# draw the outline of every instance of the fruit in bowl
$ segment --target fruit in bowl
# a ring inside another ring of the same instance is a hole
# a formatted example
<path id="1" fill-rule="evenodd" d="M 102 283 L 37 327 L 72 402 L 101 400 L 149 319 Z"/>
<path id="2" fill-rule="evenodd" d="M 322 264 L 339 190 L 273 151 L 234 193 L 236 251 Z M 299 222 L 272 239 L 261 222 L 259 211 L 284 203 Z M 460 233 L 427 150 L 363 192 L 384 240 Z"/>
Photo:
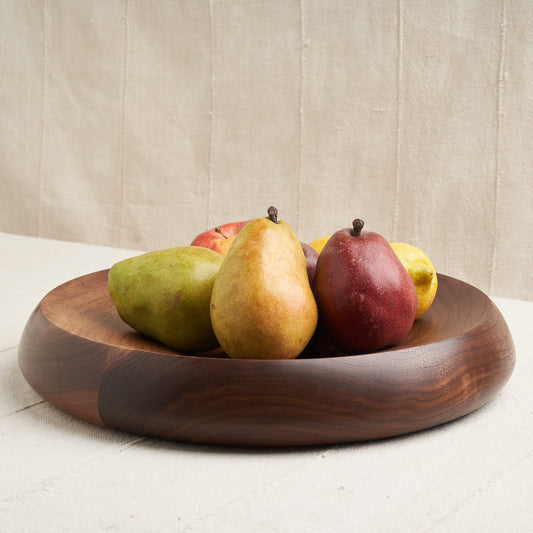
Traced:
<path id="1" fill-rule="evenodd" d="M 429 257 L 420 249 L 412 245 L 401 242 L 392 242 L 390 244 L 400 261 L 406 269 L 414 283 L 417 294 L 417 309 L 416 318 L 421 317 L 429 308 L 433 302 L 436 295 L 438 284 L 437 273 Z"/>
<path id="2" fill-rule="evenodd" d="M 245 226 L 248 221 L 227 223 L 216 227 L 201 233 L 195 237 L 191 243 L 191 246 L 201 246 L 211 249 L 224 256 L 228 253 L 230 247 L 239 231 Z"/>
<path id="3" fill-rule="evenodd" d="M 306 261 L 306 265 L 308 277 L 310 284 L 312 284 L 315 275 L 317 262 L 319 253 L 307 243 L 301 242 L 302 247 Z"/>
<path id="4" fill-rule="evenodd" d="M 407 335 L 412 328 L 417 308 L 417 295 L 413 281 L 387 241 L 379 234 L 363 230 L 363 221 L 355 218 L 351 227 L 336 231 L 327 242 L 319 256 L 313 286 L 313 291 L 317 301 L 321 320 L 330 339 L 337 348 L 348 354 L 376 351 L 384 347 L 394 345 Z"/>
<path id="5" fill-rule="evenodd" d="M 320 253 L 331 236 L 332 235 L 330 235 L 326 236 L 320 237 L 310 242 L 309 245 L 319 253 Z"/>
<path id="6" fill-rule="evenodd" d="M 367 353 L 396 344 L 409 333 L 415 320 L 431 307 L 437 288 L 437 275 L 427 255 L 419 249 L 405 243 L 388 243 L 381 235 L 363 230 L 363 221 L 355 218 L 351 228 L 345 228 L 307 244 L 299 240 L 287 222 L 278 220 L 277 208 L 270 207 L 266 217 L 225 224 L 199 234 L 190 245 L 151 252 L 118 263 L 111 268 L 109 275 L 109 292 L 121 318 L 137 331 L 184 352 L 193 353 L 204 352 L 220 346 L 230 358 L 292 359 L 298 357 Z"/>
<path id="7" fill-rule="evenodd" d="M 195 237 L 191 243 L 192 246 L 201 246 L 209 248 L 224 256 L 226 256 L 237 234 L 249 221 L 228 223 L 211 229 L 202 233 Z M 306 243 L 300 242 L 305 255 L 309 280 L 311 283 L 314 276 L 318 254 L 315 248 Z"/>
<path id="8" fill-rule="evenodd" d="M 215 334 L 222 348 L 230 358 L 294 359 L 301 353 L 313 335 L 317 325 L 318 311 L 309 281 L 305 256 L 301 243 L 287 222 L 278 220 L 277 208 L 269 207 L 267 217 L 252 220 L 238 234 L 222 264 L 214 283 L 211 301 L 211 320 Z"/>
<path id="9" fill-rule="evenodd" d="M 224 257 L 209 248 L 194 246 L 184 246 L 150 252 L 115 263 L 111 268 L 108 275 L 108 287 L 111 298 L 122 320 L 136 330 L 173 348 L 186 352 L 198 352 L 205 351 L 218 347 L 218 342 L 211 326 L 209 305 L 214 281 Z"/>

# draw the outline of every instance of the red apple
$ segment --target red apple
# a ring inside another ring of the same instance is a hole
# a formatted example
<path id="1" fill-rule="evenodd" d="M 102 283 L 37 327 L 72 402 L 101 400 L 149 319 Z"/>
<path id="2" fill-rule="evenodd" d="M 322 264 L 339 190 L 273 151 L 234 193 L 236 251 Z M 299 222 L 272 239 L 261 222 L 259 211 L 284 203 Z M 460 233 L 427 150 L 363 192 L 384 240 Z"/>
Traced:
<path id="1" fill-rule="evenodd" d="M 197 235 L 191 243 L 192 246 L 202 246 L 213 250 L 224 256 L 226 255 L 236 235 L 248 221 L 228 223 L 214 228 Z"/>

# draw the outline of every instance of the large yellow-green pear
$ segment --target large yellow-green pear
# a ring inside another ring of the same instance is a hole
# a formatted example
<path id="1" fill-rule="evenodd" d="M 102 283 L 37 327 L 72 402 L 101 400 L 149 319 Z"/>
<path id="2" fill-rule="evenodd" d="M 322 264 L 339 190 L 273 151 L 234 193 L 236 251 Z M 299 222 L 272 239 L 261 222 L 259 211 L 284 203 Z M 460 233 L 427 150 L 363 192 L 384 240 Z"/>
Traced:
<path id="1" fill-rule="evenodd" d="M 317 306 L 310 287 L 305 258 L 300 241 L 286 222 L 277 220 L 277 210 L 272 207 L 268 210 L 269 216 L 252 220 L 240 230 L 223 262 L 215 282 L 211 299 L 211 318 L 214 331 L 221 346 L 231 358 L 289 359 L 296 358 L 303 350 L 311 338 L 316 328 L 318 315 Z"/>
<path id="2" fill-rule="evenodd" d="M 108 286 L 111 297 L 121 318 L 134 329 L 169 346 L 185 352 L 198 352 L 208 350 L 219 346 L 212 328 L 210 317 L 210 300 L 214 281 L 224 257 L 206 247 L 184 246 L 150 252 L 121 261 L 113 265 L 108 274 Z"/>

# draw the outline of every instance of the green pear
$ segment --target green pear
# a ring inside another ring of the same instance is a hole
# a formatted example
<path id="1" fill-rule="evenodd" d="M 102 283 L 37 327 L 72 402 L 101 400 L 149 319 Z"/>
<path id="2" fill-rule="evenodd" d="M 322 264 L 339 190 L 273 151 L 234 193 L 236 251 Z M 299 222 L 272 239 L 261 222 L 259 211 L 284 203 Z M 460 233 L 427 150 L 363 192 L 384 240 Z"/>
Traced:
<path id="1" fill-rule="evenodd" d="M 210 300 L 214 281 L 224 257 L 214 251 L 204 247 L 192 246 L 185 246 L 153 251 L 121 261 L 113 265 L 108 274 L 108 287 L 111 298 L 121 318 L 134 329 L 169 346 L 184 352 L 196 352 L 205 351 L 217 347 L 218 343 L 211 325 L 210 314 Z"/>
<path id="2" fill-rule="evenodd" d="M 294 359 L 301 353 L 313 335 L 317 324 L 318 310 L 309 282 L 305 257 L 300 241 L 286 222 L 277 220 L 277 209 L 270 207 L 268 217 L 251 220 L 240 230 L 223 262 L 214 284 L 211 300 L 211 320 L 217 339 L 227 355 L 233 358 Z"/>

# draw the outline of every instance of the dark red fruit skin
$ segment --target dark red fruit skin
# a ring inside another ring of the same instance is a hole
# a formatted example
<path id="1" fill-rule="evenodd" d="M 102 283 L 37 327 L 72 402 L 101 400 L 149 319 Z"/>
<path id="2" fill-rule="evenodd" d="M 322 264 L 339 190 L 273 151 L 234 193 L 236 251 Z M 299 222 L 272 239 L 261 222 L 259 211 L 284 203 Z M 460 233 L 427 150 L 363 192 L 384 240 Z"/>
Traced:
<path id="1" fill-rule="evenodd" d="M 416 289 L 409 275 L 386 240 L 378 233 L 363 231 L 358 237 L 353 236 L 351 227 L 337 231 L 329 239 L 318 258 L 315 275 L 312 287 L 318 305 L 320 318 L 331 342 L 341 351 L 348 354 L 372 352 L 387 346 L 393 346 L 407 335 L 411 329 L 415 318 L 417 303 Z"/>
<path id="2" fill-rule="evenodd" d="M 313 284 L 318 256 L 318 252 L 312 248 L 309 244 L 302 242 L 301 241 L 301 245 L 306 259 L 306 263 L 308 278 L 311 285 Z"/>

